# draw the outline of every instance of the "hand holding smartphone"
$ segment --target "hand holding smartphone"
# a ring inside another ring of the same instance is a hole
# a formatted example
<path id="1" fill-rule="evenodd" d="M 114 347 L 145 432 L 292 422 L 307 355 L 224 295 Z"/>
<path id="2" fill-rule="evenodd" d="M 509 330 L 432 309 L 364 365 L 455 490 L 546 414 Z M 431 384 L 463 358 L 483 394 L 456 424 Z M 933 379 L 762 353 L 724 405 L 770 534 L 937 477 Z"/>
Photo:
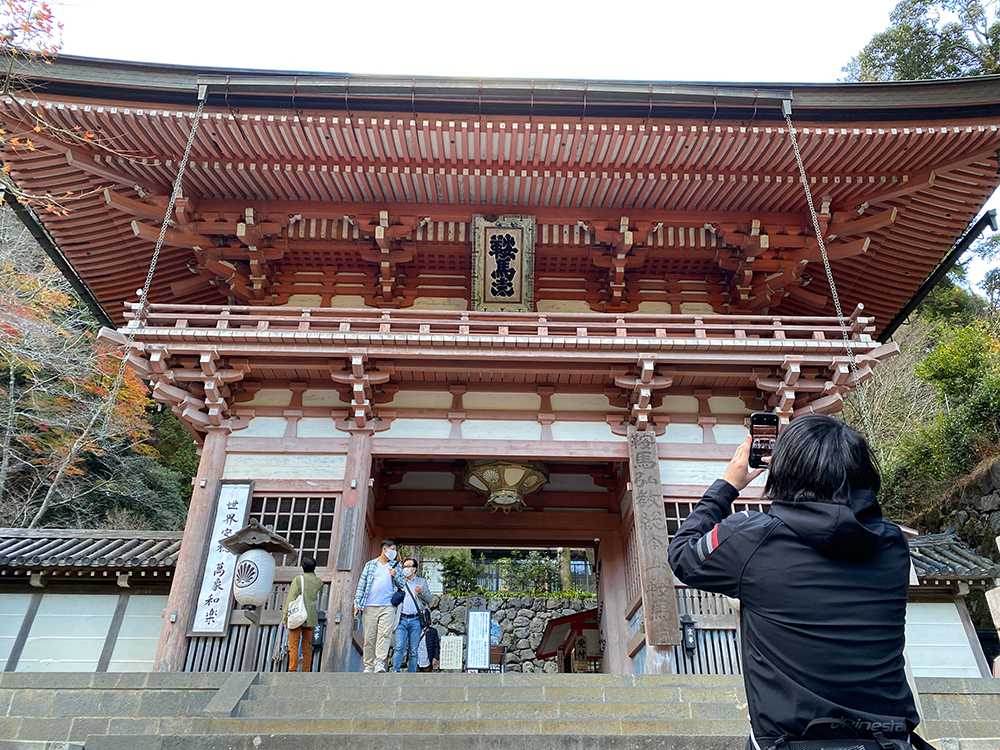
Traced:
<path id="1" fill-rule="evenodd" d="M 752 468 L 765 468 L 769 465 L 763 459 L 771 455 L 778 432 L 778 416 L 772 413 L 756 412 L 750 416 L 750 425 L 751 447 L 748 465 Z"/>

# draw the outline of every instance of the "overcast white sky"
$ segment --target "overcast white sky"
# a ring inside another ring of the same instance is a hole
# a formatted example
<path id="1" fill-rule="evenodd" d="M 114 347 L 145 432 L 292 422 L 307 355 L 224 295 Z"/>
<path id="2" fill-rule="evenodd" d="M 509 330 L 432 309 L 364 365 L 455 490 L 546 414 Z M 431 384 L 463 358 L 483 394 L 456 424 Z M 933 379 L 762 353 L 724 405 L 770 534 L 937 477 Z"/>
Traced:
<path id="1" fill-rule="evenodd" d="M 834 4 L 795 0 L 743 1 L 611 0 L 506 0 L 497 3 L 472 0 L 370 0 L 358 2 L 319 2 L 315 0 L 168 0 L 53 0 L 53 12 L 64 25 L 62 51 L 66 54 L 112 59 L 231 68 L 356 73 L 490 77 L 764 82 L 833 82 L 842 76 L 842 67 L 877 33 L 886 28 L 896 0 L 839 0 Z M 987 266 L 977 262 L 971 276 L 980 278 Z M 988 207 L 1000 205 L 996 194 Z"/>

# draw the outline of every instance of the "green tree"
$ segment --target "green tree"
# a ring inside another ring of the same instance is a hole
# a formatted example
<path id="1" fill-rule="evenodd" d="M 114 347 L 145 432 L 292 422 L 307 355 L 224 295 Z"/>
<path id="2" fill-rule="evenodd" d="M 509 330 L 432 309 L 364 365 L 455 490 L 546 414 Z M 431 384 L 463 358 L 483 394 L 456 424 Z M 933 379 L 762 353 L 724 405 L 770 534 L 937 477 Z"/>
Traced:
<path id="1" fill-rule="evenodd" d="M 461 549 L 443 554 L 439 559 L 441 567 L 444 590 L 454 594 L 461 594 L 475 592 L 478 588 L 478 578 L 483 569 L 473 561 L 470 550 L 466 549 Z"/>
<path id="2" fill-rule="evenodd" d="M 845 80 L 860 82 L 935 79 L 1000 73 L 1000 21 L 995 0 L 988 2 L 973 0 L 901 0 L 890 14 L 890 27 L 875 36 L 843 69 Z"/>

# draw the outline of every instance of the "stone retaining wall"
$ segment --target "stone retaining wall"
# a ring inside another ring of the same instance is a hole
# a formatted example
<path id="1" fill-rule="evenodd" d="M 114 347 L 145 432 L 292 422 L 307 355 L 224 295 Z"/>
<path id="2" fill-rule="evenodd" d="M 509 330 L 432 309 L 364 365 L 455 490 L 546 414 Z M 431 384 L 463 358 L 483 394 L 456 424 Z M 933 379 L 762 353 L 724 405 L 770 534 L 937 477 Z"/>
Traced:
<path id="1" fill-rule="evenodd" d="M 555 658 L 541 660 L 535 659 L 535 651 L 540 644 L 549 620 L 579 613 L 597 607 L 597 599 L 524 597 L 500 598 L 444 596 L 433 596 L 431 605 L 432 623 L 441 635 L 466 635 L 466 618 L 468 609 L 489 609 L 501 632 L 501 644 L 507 646 L 507 669 L 511 672 L 540 673 L 554 673 L 559 670 Z"/>

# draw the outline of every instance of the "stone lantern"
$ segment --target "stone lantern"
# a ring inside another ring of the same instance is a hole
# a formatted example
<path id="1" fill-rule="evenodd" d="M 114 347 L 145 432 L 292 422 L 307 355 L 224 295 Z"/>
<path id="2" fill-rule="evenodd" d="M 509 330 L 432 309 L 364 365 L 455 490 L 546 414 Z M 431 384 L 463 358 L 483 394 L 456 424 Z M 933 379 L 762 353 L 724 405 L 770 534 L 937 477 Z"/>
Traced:
<path id="1" fill-rule="evenodd" d="M 251 519 L 244 528 L 218 542 L 237 557 L 233 583 L 233 595 L 252 624 L 243 659 L 242 671 L 252 671 L 257 657 L 257 647 L 259 639 L 260 617 L 258 610 L 267 600 L 272 591 L 275 571 L 274 554 L 290 554 L 297 551 L 288 541 L 262 525 L 255 519 Z"/>

